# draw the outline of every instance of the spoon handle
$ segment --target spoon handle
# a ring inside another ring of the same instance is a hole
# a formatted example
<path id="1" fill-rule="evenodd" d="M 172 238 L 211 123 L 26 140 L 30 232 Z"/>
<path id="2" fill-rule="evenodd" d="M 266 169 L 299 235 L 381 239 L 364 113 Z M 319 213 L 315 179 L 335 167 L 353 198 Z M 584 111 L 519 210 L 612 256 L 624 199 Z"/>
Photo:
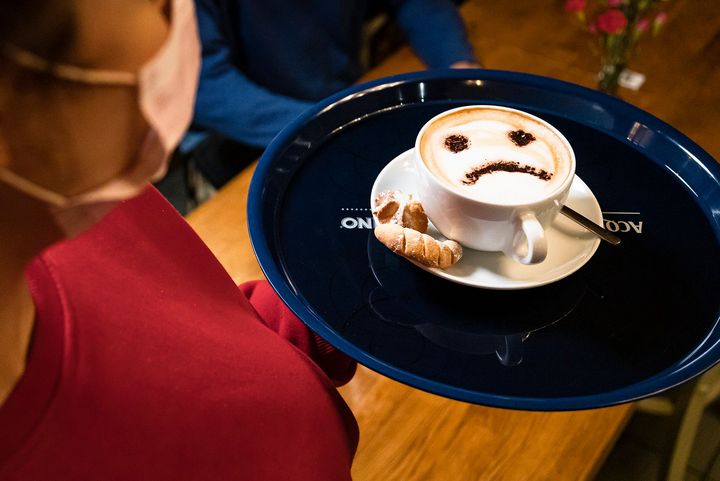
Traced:
<path id="1" fill-rule="evenodd" d="M 613 245 L 618 245 L 622 242 L 620 238 L 577 212 L 564 205 L 562 205 L 561 213 L 574 221 L 599 237 Z"/>

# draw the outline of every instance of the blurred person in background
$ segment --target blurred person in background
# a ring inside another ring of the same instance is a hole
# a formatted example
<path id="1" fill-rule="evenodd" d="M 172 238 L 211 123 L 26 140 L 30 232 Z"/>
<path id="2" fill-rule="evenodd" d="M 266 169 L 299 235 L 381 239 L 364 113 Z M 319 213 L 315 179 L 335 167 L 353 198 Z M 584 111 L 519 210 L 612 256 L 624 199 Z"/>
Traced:
<path id="1" fill-rule="evenodd" d="M 452 0 L 362 0 L 291 2 L 276 0 L 196 0 L 202 49 L 202 67 L 194 117 L 194 129 L 212 134 L 204 136 L 205 146 L 198 149 L 196 159 L 200 171 L 217 187 L 223 185 L 250 161 L 255 159 L 281 129 L 314 103 L 355 83 L 364 72 L 361 60 L 363 45 L 363 27 L 371 8 L 379 6 L 390 10 L 418 56 L 429 68 L 472 67 L 480 66 L 468 41 L 463 23 Z"/>
<path id="2" fill-rule="evenodd" d="M 164 174 L 168 157 L 190 123 L 201 56 L 192 0 L 28 0 L 24 2 L 0 1 L 0 480 L 230 480 L 348 480 L 358 435 L 356 421 L 334 387 L 350 380 L 356 364 L 315 336 L 286 307 L 264 281 L 237 286 L 188 225 L 148 182 Z"/>

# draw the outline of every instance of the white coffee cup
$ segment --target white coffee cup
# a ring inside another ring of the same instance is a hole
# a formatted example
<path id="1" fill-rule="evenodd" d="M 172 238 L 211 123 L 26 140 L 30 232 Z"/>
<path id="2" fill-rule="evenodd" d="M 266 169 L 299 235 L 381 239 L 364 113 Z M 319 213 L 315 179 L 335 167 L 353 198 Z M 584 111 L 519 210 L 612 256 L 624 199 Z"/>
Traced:
<path id="1" fill-rule="evenodd" d="M 522 111 L 505 107 L 488 105 L 472 105 L 446 111 L 429 120 L 418 133 L 415 145 L 415 156 L 417 193 L 430 220 L 443 235 L 469 248 L 484 251 L 500 251 L 523 264 L 537 264 L 546 258 L 548 248 L 545 233 L 567 198 L 575 173 L 575 156 L 570 144 L 560 132 L 544 120 Z M 507 146 L 503 138 L 507 134 Z"/>

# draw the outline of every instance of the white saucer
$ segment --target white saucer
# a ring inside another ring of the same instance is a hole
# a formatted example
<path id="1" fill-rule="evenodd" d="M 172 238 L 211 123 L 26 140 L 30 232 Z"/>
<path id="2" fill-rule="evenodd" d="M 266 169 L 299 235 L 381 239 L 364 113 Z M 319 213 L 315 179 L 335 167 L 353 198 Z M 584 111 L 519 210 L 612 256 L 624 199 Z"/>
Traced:
<path id="1" fill-rule="evenodd" d="M 418 267 L 438 276 L 460 284 L 491 289 L 508 290 L 530 288 L 552 283 L 572 274 L 588 262 L 598 248 L 600 240 L 595 236 L 562 215 L 558 214 L 551 227 L 546 230 L 548 253 L 546 259 L 541 263 L 529 266 L 523 265 L 499 252 L 485 252 L 464 248 L 463 258 L 455 265 L 445 270 L 423 266 L 414 262 Z M 380 173 L 376 179 L 371 192 L 371 209 L 373 200 L 381 192 L 391 190 L 400 190 L 404 193 L 415 193 L 414 149 L 410 149 L 392 160 Z M 576 175 L 566 204 L 572 208 L 598 224 L 603 225 L 602 213 L 599 204 L 588 186 Z M 430 224 L 427 233 L 439 239 L 446 239 Z"/>

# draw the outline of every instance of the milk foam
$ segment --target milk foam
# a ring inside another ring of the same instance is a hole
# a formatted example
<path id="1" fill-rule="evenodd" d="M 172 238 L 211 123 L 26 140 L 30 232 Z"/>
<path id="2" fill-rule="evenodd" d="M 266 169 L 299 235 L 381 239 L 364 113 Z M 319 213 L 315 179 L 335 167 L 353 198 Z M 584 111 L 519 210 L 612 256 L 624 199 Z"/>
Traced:
<path id="1" fill-rule="evenodd" d="M 561 185 L 568 175 L 571 162 L 569 153 L 562 139 L 543 124 L 530 117 L 518 113 L 486 107 L 463 110 L 439 119 L 426 129 L 420 143 L 422 159 L 435 176 L 467 196 L 481 201 L 504 204 L 525 203 L 543 198 Z M 479 176 L 473 183 L 466 175 L 476 169 L 499 162 L 512 162 L 552 174 L 550 180 L 544 180 L 537 176 L 522 172 L 493 171 Z M 445 139 L 452 135 L 463 135 L 470 141 L 467 148 L 455 153 L 446 146 Z M 524 146 L 517 146 L 507 134 L 518 129 L 530 133 L 537 139 Z"/>

